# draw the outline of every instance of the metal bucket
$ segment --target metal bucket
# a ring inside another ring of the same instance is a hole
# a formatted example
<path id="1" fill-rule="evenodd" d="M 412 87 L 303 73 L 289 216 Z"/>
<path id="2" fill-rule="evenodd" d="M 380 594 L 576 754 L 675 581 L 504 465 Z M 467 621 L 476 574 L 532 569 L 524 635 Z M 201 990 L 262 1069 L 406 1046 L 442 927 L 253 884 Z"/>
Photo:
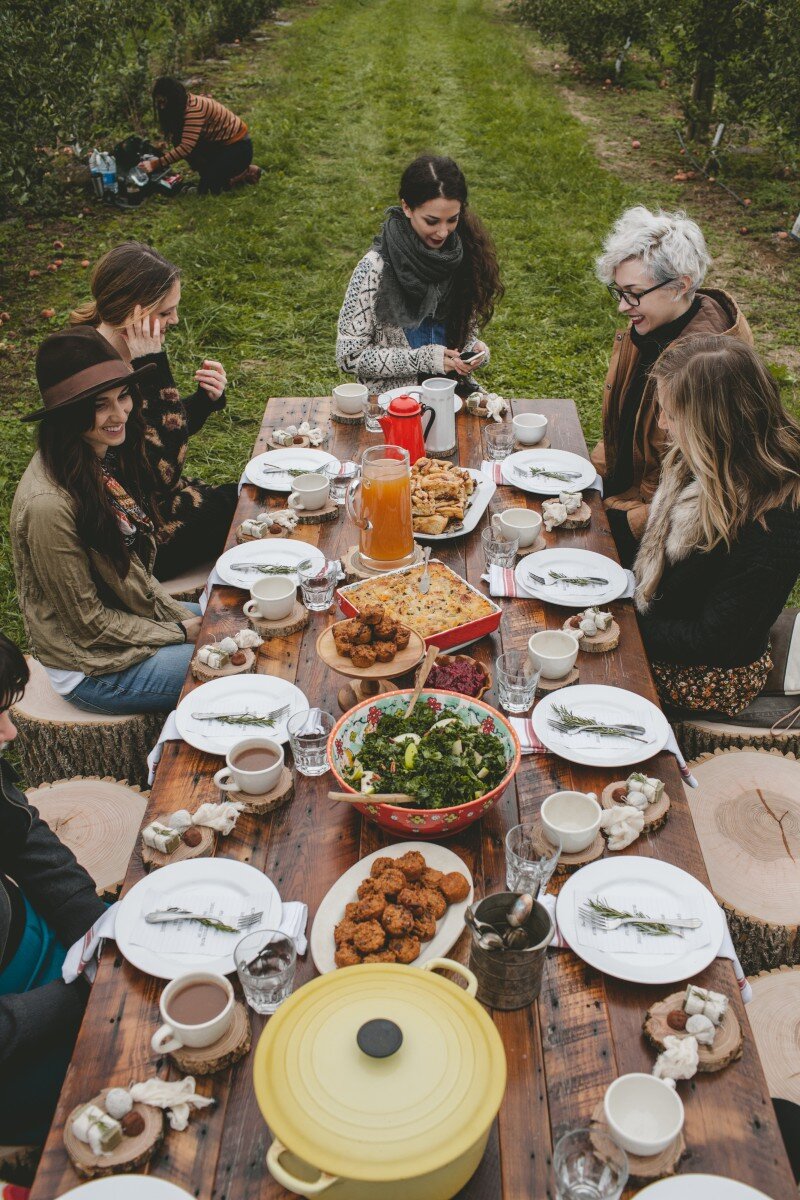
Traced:
<path id="1" fill-rule="evenodd" d="M 470 968 L 478 979 L 477 999 L 493 1008 L 507 1010 L 522 1008 L 532 1003 L 539 995 L 546 952 L 555 932 L 554 924 L 546 908 L 538 902 L 534 902 L 531 914 L 523 926 L 532 943 L 525 950 L 485 950 L 478 945 L 473 931 L 470 949 Z M 512 892 L 501 892 L 485 898 L 473 907 L 477 919 L 501 929 L 505 926 L 505 915 L 520 893 Z"/>

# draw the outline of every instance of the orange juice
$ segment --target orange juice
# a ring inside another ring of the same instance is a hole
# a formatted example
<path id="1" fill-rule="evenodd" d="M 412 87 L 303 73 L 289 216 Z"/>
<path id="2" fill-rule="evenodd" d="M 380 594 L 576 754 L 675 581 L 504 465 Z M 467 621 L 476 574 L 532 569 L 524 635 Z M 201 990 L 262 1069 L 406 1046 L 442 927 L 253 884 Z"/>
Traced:
<path id="1" fill-rule="evenodd" d="M 405 565 L 413 561 L 415 549 L 412 524 L 409 463 L 407 458 L 378 457 L 368 462 L 365 453 L 362 473 L 361 492 L 361 515 L 366 524 L 360 531 L 360 552 L 368 565 Z"/>

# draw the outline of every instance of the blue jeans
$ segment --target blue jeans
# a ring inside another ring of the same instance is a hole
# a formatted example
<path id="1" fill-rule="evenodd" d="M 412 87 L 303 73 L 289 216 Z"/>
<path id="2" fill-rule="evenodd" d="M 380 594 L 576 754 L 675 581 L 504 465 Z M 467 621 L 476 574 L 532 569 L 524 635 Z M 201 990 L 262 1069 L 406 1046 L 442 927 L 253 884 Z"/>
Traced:
<path id="1" fill-rule="evenodd" d="M 108 715 L 127 715 L 148 712 L 167 712 L 175 708 L 195 649 L 195 645 L 181 643 L 160 648 L 143 661 L 121 671 L 95 676 L 87 676 L 66 698 L 79 709 L 90 713 Z M 185 604 L 195 614 L 200 616 L 200 607 L 196 604 Z"/>

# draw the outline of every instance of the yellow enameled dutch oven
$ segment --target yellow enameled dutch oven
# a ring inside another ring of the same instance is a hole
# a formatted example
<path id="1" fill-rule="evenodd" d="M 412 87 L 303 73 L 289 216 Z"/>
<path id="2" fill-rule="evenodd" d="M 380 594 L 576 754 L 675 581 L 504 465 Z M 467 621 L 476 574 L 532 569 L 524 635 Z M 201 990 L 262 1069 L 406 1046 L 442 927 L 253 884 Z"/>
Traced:
<path id="1" fill-rule="evenodd" d="M 501 1103 L 506 1083 L 506 1060 L 502 1041 L 492 1021 L 474 998 L 478 981 L 464 966 L 446 959 L 433 959 L 420 969 L 396 964 L 365 964 L 332 972 L 310 982 L 285 1001 L 266 1026 L 253 1059 L 256 1098 L 274 1137 L 267 1155 L 268 1170 L 282 1186 L 304 1197 L 326 1196 L 326 1200 L 450 1200 L 474 1173 L 484 1152 L 490 1129 Z M 467 980 L 467 989 L 431 972 L 436 967 L 456 972 Z"/>

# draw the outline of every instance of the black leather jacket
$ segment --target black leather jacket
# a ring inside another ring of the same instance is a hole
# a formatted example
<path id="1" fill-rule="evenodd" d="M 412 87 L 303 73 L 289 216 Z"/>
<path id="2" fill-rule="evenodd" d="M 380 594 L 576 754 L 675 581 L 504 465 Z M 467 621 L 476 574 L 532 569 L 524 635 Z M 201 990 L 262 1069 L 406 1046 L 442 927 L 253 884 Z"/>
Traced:
<path id="1" fill-rule="evenodd" d="M 63 944 L 68 947 L 84 934 L 106 908 L 97 895 L 91 878 L 28 802 L 16 785 L 17 775 L 11 765 L 0 758 L 0 956 L 4 950 L 9 932 L 11 905 L 4 878 L 10 876 L 22 890 L 30 903 L 49 924 Z M 46 1038 L 75 1039 L 89 992 L 83 979 L 69 986 L 58 980 L 23 994 L 0 995 L 0 1070 L 5 1071 L 15 1065 L 13 1058 L 35 1047 L 41 1050 Z"/>

